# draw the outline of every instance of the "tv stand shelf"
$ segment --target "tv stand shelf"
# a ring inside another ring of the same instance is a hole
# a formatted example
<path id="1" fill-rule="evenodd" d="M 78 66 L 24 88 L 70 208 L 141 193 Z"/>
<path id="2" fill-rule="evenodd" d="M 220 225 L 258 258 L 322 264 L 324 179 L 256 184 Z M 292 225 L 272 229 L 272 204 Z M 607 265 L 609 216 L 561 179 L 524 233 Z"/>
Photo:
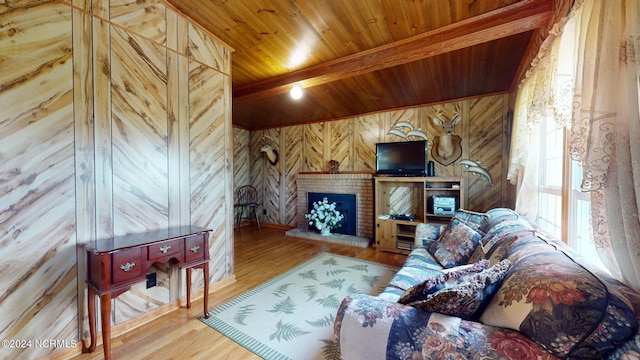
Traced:
<path id="1" fill-rule="evenodd" d="M 433 196 L 440 197 L 453 197 L 457 200 L 450 211 L 454 211 L 460 208 L 465 208 L 465 188 L 464 179 L 459 177 L 405 177 L 379 176 L 374 178 L 375 207 L 374 212 L 376 224 L 375 229 L 375 250 L 402 253 L 409 253 L 414 247 L 416 226 L 421 223 L 442 224 L 447 224 L 453 216 L 452 212 L 436 214 L 433 205 Z M 392 215 L 405 214 L 414 216 L 414 220 L 395 220 Z"/>

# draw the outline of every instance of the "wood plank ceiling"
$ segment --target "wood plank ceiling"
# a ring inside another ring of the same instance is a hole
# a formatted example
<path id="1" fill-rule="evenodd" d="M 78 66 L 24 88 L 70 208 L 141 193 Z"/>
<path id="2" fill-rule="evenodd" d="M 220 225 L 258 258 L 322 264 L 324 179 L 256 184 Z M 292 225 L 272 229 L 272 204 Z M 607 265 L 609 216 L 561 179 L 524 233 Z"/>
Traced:
<path id="1" fill-rule="evenodd" d="M 253 130 L 349 117 L 365 113 L 428 104 L 510 91 L 522 70 L 536 30 L 546 26 L 552 10 L 553 0 L 226 0 L 166 0 L 173 6 L 232 47 L 233 125 Z M 293 100 L 288 93 L 294 84 L 299 84 L 304 90 L 303 99 Z"/>

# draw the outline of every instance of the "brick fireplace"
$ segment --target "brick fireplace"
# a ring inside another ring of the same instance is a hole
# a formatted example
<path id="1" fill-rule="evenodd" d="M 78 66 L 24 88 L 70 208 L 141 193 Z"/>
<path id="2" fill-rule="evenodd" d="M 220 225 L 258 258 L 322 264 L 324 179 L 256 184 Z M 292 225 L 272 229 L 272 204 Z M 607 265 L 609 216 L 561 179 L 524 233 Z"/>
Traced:
<path id="1" fill-rule="evenodd" d="M 346 194 L 354 194 L 356 198 L 356 236 L 366 238 L 373 238 L 374 234 L 373 228 L 374 224 L 373 217 L 374 198 L 373 187 L 373 174 L 337 174 L 315 173 L 299 173 L 297 176 L 297 196 L 298 200 L 297 211 L 297 224 L 298 229 L 308 229 L 308 224 L 304 216 L 308 212 L 307 193 L 323 193 Z"/>

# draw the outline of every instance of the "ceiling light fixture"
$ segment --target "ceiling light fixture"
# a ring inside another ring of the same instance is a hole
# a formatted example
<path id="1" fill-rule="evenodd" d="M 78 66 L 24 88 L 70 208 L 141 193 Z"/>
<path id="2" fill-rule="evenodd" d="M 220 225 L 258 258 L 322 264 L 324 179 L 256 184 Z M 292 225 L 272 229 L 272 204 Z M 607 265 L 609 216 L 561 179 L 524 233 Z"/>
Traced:
<path id="1" fill-rule="evenodd" d="M 301 86 L 296 84 L 296 85 L 293 86 L 290 92 L 291 97 L 296 100 L 300 99 L 302 97 L 303 93 Z"/>

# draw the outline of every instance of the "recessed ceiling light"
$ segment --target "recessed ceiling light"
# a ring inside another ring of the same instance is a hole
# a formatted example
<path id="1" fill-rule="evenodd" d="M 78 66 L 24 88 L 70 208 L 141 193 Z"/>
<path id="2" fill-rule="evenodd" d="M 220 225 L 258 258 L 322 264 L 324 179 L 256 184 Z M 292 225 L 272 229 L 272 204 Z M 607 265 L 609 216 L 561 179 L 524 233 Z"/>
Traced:
<path id="1" fill-rule="evenodd" d="M 305 45 L 304 47 L 298 48 L 291 56 L 289 60 L 289 66 L 294 67 L 294 68 L 299 66 L 303 64 L 303 63 L 307 61 L 309 50 Z"/>
<path id="2" fill-rule="evenodd" d="M 303 93 L 301 86 L 296 84 L 296 85 L 293 86 L 290 92 L 291 97 L 296 100 L 300 99 L 302 97 Z"/>

